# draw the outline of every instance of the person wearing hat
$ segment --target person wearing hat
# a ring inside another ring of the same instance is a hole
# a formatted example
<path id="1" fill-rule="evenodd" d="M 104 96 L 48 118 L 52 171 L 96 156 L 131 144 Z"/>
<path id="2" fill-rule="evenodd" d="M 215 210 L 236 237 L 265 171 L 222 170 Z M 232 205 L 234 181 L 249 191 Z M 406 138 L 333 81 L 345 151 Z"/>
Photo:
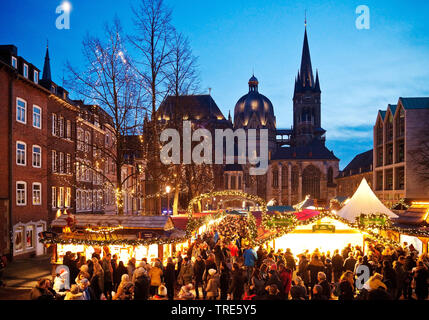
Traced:
<path id="1" fill-rule="evenodd" d="M 82 278 L 78 283 L 79 289 L 82 294 L 82 300 L 95 300 L 95 295 L 93 290 L 90 286 L 89 280 L 85 278 Z"/>
<path id="2" fill-rule="evenodd" d="M 74 283 L 71 287 L 70 291 L 66 293 L 64 300 L 83 300 L 83 295 L 80 291 L 79 293 L 79 287 L 75 284 Z"/>
<path id="3" fill-rule="evenodd" d="M 216 270 L 214 269 L 209 269 L 208 274 L 209 272 L 209 278 L 206 289 L 208 299 L 211 300 L 216 300 L 219 294 L 220 280 L 219 275 L 218 275 Z"/>
<path id="4" fill-rule="evenodd" d="M 154 295 L 152 299 L 155 300 L 168 300 L 167 293 L 167 289 L 164 285 L 160 285 L 158 288 L 158 291 L 156 295 Z"/>
<path id="5" fill-rule="evenodd" d="M 178 296 L 179 299 L 186 300 L 192 300 L 194 299 L 194 295 L 191 291 L 193 287 L 193 285 L 191 284 L 186 285 L 182 286 Z"/>

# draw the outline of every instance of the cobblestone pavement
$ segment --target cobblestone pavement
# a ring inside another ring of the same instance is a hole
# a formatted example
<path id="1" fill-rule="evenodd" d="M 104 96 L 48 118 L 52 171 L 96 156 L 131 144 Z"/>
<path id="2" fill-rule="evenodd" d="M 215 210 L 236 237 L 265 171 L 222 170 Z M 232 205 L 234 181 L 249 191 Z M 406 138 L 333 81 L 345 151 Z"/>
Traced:
<path id="1" fill-rule="evenodd" d="M 22 259 L 18 259 L 8 264 L 4 272 L 3 278 L 4 286 L 0 287 L 0 300 L 27 300 L 29 293 L 36 283 L 39 278 L 51 276 L 50 256 L 43 256 L 41 257 Z"/>

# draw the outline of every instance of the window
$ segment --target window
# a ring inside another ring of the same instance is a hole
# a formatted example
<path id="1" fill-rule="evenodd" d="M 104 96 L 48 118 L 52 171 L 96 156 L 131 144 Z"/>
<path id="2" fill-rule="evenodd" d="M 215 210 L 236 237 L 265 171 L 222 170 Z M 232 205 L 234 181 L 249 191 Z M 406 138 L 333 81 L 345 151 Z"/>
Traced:
<path id="1" fill-rule="evenodd" d="M 34 230 L 34 226 L 27 226 L 26 229 L 26 248 L 30 249 L 33 248 L 34 248 L 34 234 L 35 234 Z"/>
<path id="2" fill-rule="evenodd" d="M 64 206 L 64 187 L 59 187 L 59 194 L 58 203 L 58 207 L 63 208 Z"/>
<path id="3" fill-rule="evenodd" d="M 57 172 L 57 154 L 55 150 L 52 150 L 52 172 Z"/>
<path id="4" fill-rule="evenodd" d="M 61 152 L 59 154 L 59 173 L 64 173 L 64 154 L 65 153 Z"/>
<path id="5" fill-rule="evenodd" d="M 52 115 L 52 135 L 55 136 L 57 135 L 57 116 L 54 112 Z"/>
<path id="6" fill-rule="evenodd" d="M 272 187 L 274 188 L 278 188 L 278 170 L 276 169 L 275 168 L 272 172 Z"/>
<path id="7" fill-rule="evenodd" d="M 59 135 L 60 137 L 64 137 L 64 119 L 61 115 L 58 120 L 59 131 Z"/>
<path id="8" fill-rule="evenodd" d="M 316 199 L 320 199 L 320 187 L 321 173 L 319 169 L 312 165 L 308 165 L 303 171 L 302 176 L 302 193 L 303 197 L 309 194 L 311 198 Z"/>
<path id="9" fill-rule="evenodd" d="M 66 189 L 65 205 L 66 208 L 69 208 L 71 203 L 71 189 L 72 188 L 68 187 Z"/>
<path id="10" fill-rule="evenodd" d="M 23 76 L 26 78 L 28 78 L 28 65 L 26 64 L 24 64 L 23 69 Z"/>
<path id="11" fill-rule="evenodd" d="M 57 198 L 56 187 L 52 187 L 51 189 L 51 193 L 52 197 L 51 200 L 51 204 L 52 208 L 56 208 L 57 206 Z"/>
<path id="12" fill-rule="evenodd" d="M 17 58 L 13 56 L 11 58 L 11 64 L 13 68 L 17 69 Z"/>
<path id="13" fill-rule="evenodd" d="M 32 158 L 32 163 L 33 167 L 37 168 L 41 168 L 41 147 L 37 145 L 33 145 Z"/>
<path id="14" fill-rule="evenodd" d="M 24 248 L 24 228 L 22 227 L 20 227 L 16 229 L 14 233 L 14 247 L 15 251 L 22 251 Z"/>
<path id="15" fill-rule="evenodd" d="M 88 191 L 86 193 L 86 209 L 89 210 L 91 209 L 92 205 L 92 192 Z"/>
<path id="16" fill-rule="evenodd" d="M 76 190 L 76 211 L 80 210 L 81 206 L 81 192 L 80 190 Z"/>
<path id="17" fill-rule="evenodd" d="M 90 142 L 91 144 L 90 134 L 87 130 L 85 133 L 85 151 L 88 152 L 90 151 Z"/>
<path id="18" fill-rule="evenodd" d="M 83 130 L 80 128 L 78 128 L 77 131 L 77 150 L 83 151 Z"/>
<path id="19" fill-rule="evenodd" d="M 41 129 L 41 108 L 35 105 L 33 105 L 33 127 L 40 129 Z"/>
<path id="20" fill-rule="evenodd" d="M 24 100 L 20 98 L 17 98 L 16 113 L 16 121 L 21 123 L 26 124 L 26 110 L 27 102 Z"/>
<path id="21" fill-rule="evenodd" d="M 66 156 L 66 172 L 67 174 L 71 174 L 71 156 L 72 155 L 68 154 Z"/>
<path id="22" fill-rule="evenodd" d="M 71 139 L 71 121 L 69 120 L 67 120 L 66 125 L 66 137 L 67 139 Z"/>
<path id="23" fill-rule="evenodd" d="M 36 84 L 38 84 L 39 76 L 39 72 L 35 70 L 34 71 L 34 79 L 33 79 Z"/>
<path id="24" fill-rule="evenodd" d="M 18 181 L 16 184 L 16 205 L 19 206 L 25 206 L 26 204 L 26 182 Z"/>
<path id="25" fill-rule="evenodd" d="M 33 205 L 41 205 L 41 184 L 39 183 L 33 183 L 33 196 L 32 194 L 33 201 Z"/>
<path id="26" fill-rule="evenodd" d="M 17 140 L 16 147 L 16 164 L 18 165 L 25 166 L 26 164 L 26 145 L 24 142 L 18 141 Z"/>

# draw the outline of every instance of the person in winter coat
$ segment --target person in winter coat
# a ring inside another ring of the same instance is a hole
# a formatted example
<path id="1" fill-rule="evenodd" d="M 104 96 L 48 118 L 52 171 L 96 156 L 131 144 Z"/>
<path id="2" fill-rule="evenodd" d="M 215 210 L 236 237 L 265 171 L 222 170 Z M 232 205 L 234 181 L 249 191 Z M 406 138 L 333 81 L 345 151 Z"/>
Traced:
<path id="1" fill-rule="evenodd" d="M 279 291 L 280 296 L 283 298 L 284 296 L 284 289 L 283 284 L 277 271 L 273 266 L 269 272 L 269 277 L 267 282 L 266 285 L 269 286 L 273 284 L 275 284 L 277 287 Z"/>
<path id="2" fill-rule="evenodd" d="M 197 256 L 196 260 L 193 266 L 193 275 L 196 295 L 196 299 L 199 299 L 199 287 L 201 287 L 204 297 L 204 288 L 203 277 L 205 270 L 206 265 L 205 264 L 200 255 L 198 256 Z"/>
<path id="3" fill-rule="evenodd" d="M 90 279 L 90 275 L 88 271 L 89 270 L 88 265 L 84 264 L 80 266 L 80 271 L 75 280 L 75 283 L 78 284 L 83 279 Z"/>
<path id="4" fill-rule="evenodd" d="M 328 300 L 328 298 L 323 293 L 323 289 L 321 285 L 317 284 L 313 287 L 312 295 L 312 299 L 310 300 Z"/>
<path id="5" fill-rule="evenodd" d="M 145 268 L 140 271 L 138 268 L 135 273 L 136 277 L 134 283 L 134 300 L 148 300 L 149 296 L 150 284 L 150 279 Z"/>
<path id="6" fill-rule="evenodd" d="M 298 276 L 297 278 L 296 276 L 296 283 L 292 286 L 290 291 L 292 299 L 293 300 L 308 300 L 307 291 L 306 287 L 304 284 L 303 280 Z"/>
<path id="7" fill-rule="evenodd" d="M 292 274 L 296 269 L 296 262 L 294 257 L 292 253 L 290 248 L 287 248 L 286 250 L 285 257 L 286 263 L 286 267 L 292 271 Z"/>
<path id="8" fill-rule="evenodd" d="M 70 291 L 66 293 L 64 300 L 83 300 L 83 295 L 80 291 L 79 293 L 79 287 L 75 284 L 73 284 L 70 289 Z"/>
<path id="9" fill-rule="evenodd" d="M 406 285 L 408 276 L 404 265 L 405 261 L 405 257 L 403 256 L 399 256 L 398 260 L 394 262 L 393 267 L 396 277 L 396 295 L 394 298 L 398 300 L 402 295 L 403 293 L 405 298 L 406 294 L 406 291 L 405 293 Z"/>
<path id="10" fill-rule="evenodd" d="M 118 287 L 118 291 L 116 293 L 113 297 L 113 300 L 131 300 L 133 299 L 134 287 L 133 283 L 132 283 L 128 274 L 124 274 L 121 278 L 121 282 Z"/>
<path id="11" fill-rule="evenodd" d="M 331 287 L 324 272 L 319 272 L 318 275 L 318 286 L 319 284 L 322 288 L 323 289 L 322 294 L 327 297 L 328 301 L 331 297 Z"/>
<path id="12" fill-rule="evenodd" d="M 234 264 L 233 265 L 233 269 L 231 283 L 228 292 L 229 295 L 232 296 L 232 300 L 241 300 L 242 297 L 244 293 L 245 276 L 244 278 L 242 271 L 237 263 L 236 263 Z"/>
<path id="13" fill-rule="evenodd" d="M 114 291 L 116 291 L 121 281 L 122 275 L 124 274 L 128 274 L 128 270 L 125 266 L 123 262 L 124 261 L 119 261 L 118 266 L 115 271 L 114 275 L 115 281 L 114 279 L 115 285 Z"/>
<path id="14" fill-rule="evenodd" d="M 167 260 L 167 264 L 165 269 L 164 272 L 164 278 L 165 284 L 167 291 L 167 295 L 169 300 L 173 300 L 174 296 L 175 287 L 176 281 L 175 265 L 172 258 L 170 256 Z"/>
<path id="15" fill-rule="evenodd" d="M 352 271 L 348 271 L 344 272 L 340 279 L 338 300 L 353 300 L 354 298 L 354 276 Z"/>
<path id="16" fill-rule="evenodd" d="M 288 299 L 292 281 L 292 270 L 288 268 L 287 268 L 282 264 L 280 264 L 279 267 L 279 276 L 282 283 L 283 290 L 282 295 L 286 298 L 284 299 Z"/>
<path id="17" fill-rule="evenodd" d="M 325 267 L 318 254 L 311 256 L 311 260 L 310 263 L 307 268 L 308 270 L 309 275 L 310 283 L 309 282 L 311 288 L 316 284 L 318 283 L 317 277 L 319 272 L 323 272 L 325 271 Z"/>
<path id="18" fill-rule="evenodd" d="M 227 267 L 227 265 L 223 263 L 221 263 L 220 268 L 220 300 L 226 300 L 228 295 L 228 292 L 230 281 L 231 276 L 229 267 Z"/>
<path id="19" fill-rule="evenodd" d="M 390 260 L 384 260 L 383 263 L 383 267 L 382 271 L 383 277 L 383 281 L 386 285 L 387 286 L 387 290 L 390 296 L 395 297 L 396 295 L 396 291 L 397 283 L 396 274 L 393 268 L 392 267 Z"/>
<path id="20" fill-rule="evenodd" d="M 259 297 L 263 296 L 266 292 L 265 290 L 266 286 L 266 282 L 264 278 L 262 276 L 258 268 L 255 268 L 251 279 L 250 289 Z"/>
<path id="21" fill-rule="evenodd" d="M 178 295 L 178 298 L 184 300 L 192 300 L 194 299 L 194 295 L 191 291 L 193 287 L 194 286 L 190 283 L 187 285 L 182 286 L 180 291 Z"/>
<path id="22" fill-rule="evenodd" d="M 251 276 L 253 272 L 253 268 L 254 268 L 258 257 L 256 252 L 252 247 L 248 246 L 246 246 L 246 249 L 243 254 L 244 261 L 244 265 L 246 268 L 247 273 L 247 277 L 250 281 Z"/>
<path id="23" fill-rule="evenodd" d="M 179 285 L 186 285 L 192 283 L 193 275 L 193 268 L 192 263 L 189 259 L 188 257 L 185 257 L 182 264 L 179 275 L 177 280 Z"/>
<path id="24" fill-rule="evenodd" d="M 103 269 L 98 261 L 99 260 L 95 257 L 91 259 L 93 264 L 93 272 L 92 277 L 90 280 L 90 284 L 96 296 L 96 300 L 100 299 L 101 295 L 104 291 L 104 273 Z"/>
<path id="25" fill-rule="evenodd" d="M 111 299 L 111 292 L 113 289 L 113 269 L 111 261 L 111 255 L 112 254 L 108 253 L 103 257 L 101 264 L 104 274 L 104 291 L 103 291 L 105 295 L 109 299 Z"/>
<path id="26" fill-rule="evenodd" d="M 215 269 L 210 269 L 209 272 L 209 279 L 206 288 L 207 296 L 209 300 L 216 300 L 219 294 L 220 281 L 219 276 L 216 271 Z"/>
<path id="27" fill-rule="evenodd" d="M 348 258 L 344 260 L 344 265 L 343 267 L 344 271 L 350 271 L 354 272 L 357 261 L 354 257 L 352 252 L 349 252 L 349 254 Z"/>
<path id="28" fill-rule="evenodd" d="M 134 271 L 135 271 L 136 266 L 135 263 L 136 265 L 136 260 L 135 258 L 131 258 L 128 262 L 127 267 L 128 274 L 130 279 L 132 279 Z"/>
<path id="29" fill-rule="evenodd" d="M 222 248 L 222 241 L 218 241 L 215 246 L 214 249 L 215 260 L 216 264 L 218 270 L 219 269 L 220 263 L 225 261 L 225 257 Z"/>
<path id="30" fill-rule="evenodd" d="M 89 286 L 90 284 L 88 279 L 84 278 L 85 279 L 81 279 L 78 284 L 79 285 L 79 289 L 82 294 L 83 301 L 84 300 L 88 300 L 88 301 L 97 299 L 96 298 L 94 292 L 90 286 Z"/>
<path id="31" fill-rule="evenodd" d="M 230 252 L 232 263 L 236 263 L 238 259 L 239 255 L 239 250 L 237 246 L 234 242 L 231 242 L 228 248 Z"/>
<path id="32" fill-rule="evenodd" d="M 55 300 L 55 296 L 51 290 L 49 290 L 49 279 L 45 278 L 41 279 L 39 279 L 35 287 L 31 290 L 30 295 L 30 300 Z"/>
<path id="33" fill-rule="evenodd" d="M 302 253 L 299 257 L 297 272 L 296 274 L 302 279 L 306 287 L 308 287 L 310 283 L 310 279 L 308 269 L 308 261 L 305 255 L 303 254 Z"/>
<path id="34" fill-rule="evenodd" d="M 150 278 L 150 293 L 151 295 L 155 295 L 157 293 L 158 289 L 158 288 L 161 284 L 161 278 L 163 274 L 163 273 L 158 262 L 157 262 L 154 267 L 153 267 L 149 270 L 148 275 Z"/>
<path id="35" fill-rule="evenodd" d="M 339 254 L 339 250 L 337 249 L 336 249 L 332 258 L 332 263 L 333 281 L 334 283 L 338 283 L 343 271 L 344 260 L 342 256 Z"/>
<path id="36" fill-rule="evenodd" d="M 425 300 L 428 296 L 428 281 L 429 275 L 428 270 L 425 266 L 423 262 L 422 260 L 418 261 L 417 267 L 412 270 L 413 277 L 415 285 L 415 292 L 418 300 Z"/>

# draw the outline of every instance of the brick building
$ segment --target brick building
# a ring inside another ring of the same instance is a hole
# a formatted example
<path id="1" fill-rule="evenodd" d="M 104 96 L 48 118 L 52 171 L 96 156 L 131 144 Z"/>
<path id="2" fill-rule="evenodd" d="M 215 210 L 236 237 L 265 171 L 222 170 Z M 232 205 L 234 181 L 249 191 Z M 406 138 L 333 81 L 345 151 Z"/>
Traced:
<path id="1" fill-rule="evenodd" d="M 44 254 L 45 250 L 44 246 L 38 242 L 37 234 L 47 229 L 49 221 L 47 204 L 48 188 L 47 168 L 48 164 L 47 134 L 48 126 L 48 98 L 51 93 L 39 84 L 40 70 L 18 54 L 17 48 L 12 45 L 2 45 L 0 49 L 0 105 L 0 146 L 3 155 L 0 167 L 0 214 L 2 225 L 0 236 L 0 250 L 7 255 L 19 257 Z M 7 229 L 3 225 L 7 225 Z"/>
<path id="2" fill-rule="evenodd" d="M 46 52 L 42 78 L 39 83 L 49 91 L 47 110 L 48 108 L 47 120 L 48 124 L 47 129 L 47 160 L 48 188 L 47 193 L 48 201 L 49 221 L 51 221 L 60 215 L 69 212 L 75 213 L 74 191 L 75 179 L 73 172 L 73 168 L 75 151 L 75 145 L 76 117 L 79 109 L 71 103 L 66 90 L 52 81 L 50 64 L 49 51 L 47 47 Z"/>

